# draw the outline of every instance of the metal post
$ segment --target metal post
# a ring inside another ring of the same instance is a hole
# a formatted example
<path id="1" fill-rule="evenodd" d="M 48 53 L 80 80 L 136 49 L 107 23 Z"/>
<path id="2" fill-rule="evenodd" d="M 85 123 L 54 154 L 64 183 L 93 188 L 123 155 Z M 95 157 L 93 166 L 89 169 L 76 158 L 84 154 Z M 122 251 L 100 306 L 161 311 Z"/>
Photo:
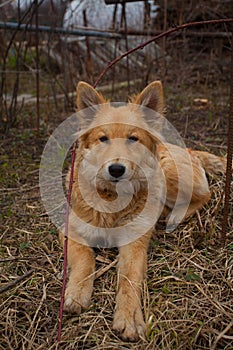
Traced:
<path id="1" fill-rule="evenodd" d="M 228 137 L 227 158 L 226 180 L 225 187 L 225 199 L 223 215 L 222 222 L 222 232 L 221 239 L 224 244 L 225 242 L 228 229 L 228 219 L 229 213 L 230 199 L 231 187 L 232 171 L 232 167 L 233 145 L 233 35 L 232 33 L 231 54 L 231 71 L 230 104 L 230 110 L 229 114 L 228 131 Z"/>
<path id="2" fill-rule="evenodd" d="M 38 17 L 38 0 L 35 0 L 35 29 L 36 53 L 36 104 L 37 122 L 37 136 L 39 136 L 40 128 L 40 92 L 39 77 L 40 79 L 39 72 L 40 63 L 39 50 L 39 33 L 38 26 L 39 28 Z"/>

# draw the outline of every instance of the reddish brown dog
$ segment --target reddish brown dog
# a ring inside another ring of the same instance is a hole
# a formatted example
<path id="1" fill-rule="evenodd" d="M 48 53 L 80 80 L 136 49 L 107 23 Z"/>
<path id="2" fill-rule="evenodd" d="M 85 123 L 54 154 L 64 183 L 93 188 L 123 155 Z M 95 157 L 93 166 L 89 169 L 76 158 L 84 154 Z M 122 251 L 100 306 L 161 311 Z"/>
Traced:
<path id="1" fill-rule="evenodd" d="M 69 222 L 68 261 L 70 272 L 65 298 L 65 309 L 71 312 L 80 313 L 82 308 L 87 308 L 91 299 L 95 274 L 95 260 L 93 249 L 85 238 L 97 233 L 99 227 L 108 233 L 108 229 L 121 227 L 126 224 L 133 231 L 130 222 L 142 211 L 148 196 L 148 190 L 145 179 L 142 175 L 141 169 L 145 169 L 146 176 L 150 174 L 152 193 L 154 198 L 149 205 L 149 212 L 158 217 L 161 212 L 161 205 L 168 218 L 168 222 L 176 224 L 182 220 L 184 210 L 186 217 L 191 215 L 209 201 L 210 197 L 209 188 L 205 172 L 217 173 L 226 171 L 226 159 L 206 152 L 196 151 L 161 142 L 152 126 L 148 124 L 139 107 L 146 107 L 162 115 L 164 108 L 164 102 L 161 82 L 155 81 L 150 84 L 139 94 L 133 97 L 127 105 L 116 107 L 110 105 L 99 92 L 86 83 L 80 82 L 77 88 L 77 104 L 79 112 L 89 107 L 93 113 L 93 120 L 88 120 L 92 127 L 84 127 L 79 136 L 79 145 L 77 151 L 74 172 L 74 181 L 72 193 L 72 211 Z M 141 300 L 142 282 L 146 275 L 147 263 L 147 250 L 153 227 L 149 227 L 144 233 L 146 225 L 144 222 L 137 224 L 137 231 L 143 233 L 126 244 L 119 244 L 119 255 L 118 268 L 119 280 L 113 324 L 113 328 L 123 340 L 135 341 L 140 337 L 144 337 L 146 328 L 141 307 Z M 131 202 L 119 211 L 97 210 L 93 203 L 100 204 L 91 197 L 95 190 L 104 203 L 104 210 L 112 202 L 118 198 L 117 187 L 122 181 L 131 180 L 133 191 Z M 152 154 L 160 166 L 161 171 L 157 171 L 151 159 L 142 152 L 142 147 L 148 150 L 148 154 Z M 89 180 L 93 168 L 97 163 L 98 169 L 95 175 L 95 181 Z M 166 184 L 166 198 L 160 198 L 163 194 L 160 188 Z M 192 181 L 187 170 L 190 166 L 192 170 Z M 77 223 L 74 218 L 75 214 L 81 220 Z M 179 202 L 177 206 L 178 193 L 180 193 Z M 187 199 L 191 188 L 191 197 Z M 94 111 L 92 106 L 98 106 Z M 63 242 L 63 232 L 61 238 Z"/>

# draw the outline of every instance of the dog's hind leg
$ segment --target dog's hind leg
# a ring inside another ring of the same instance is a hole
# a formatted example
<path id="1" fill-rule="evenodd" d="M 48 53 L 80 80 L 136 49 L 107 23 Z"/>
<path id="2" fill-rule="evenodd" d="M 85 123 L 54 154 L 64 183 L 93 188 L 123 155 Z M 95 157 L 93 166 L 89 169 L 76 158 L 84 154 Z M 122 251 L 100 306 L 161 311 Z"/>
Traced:
<path id="1" fill-rule="evenodd" d="M 213 174 L 226 173 L 227 157 L 217 156 L 211 153 L 203 151 L 198 151 L 189 149 L 189 153 L 190 153 L 192 157 L 196 157 L 200 160 L 202 165 L 205 170 L 206 173 L 211 174 Z M 233 166 L 232 169 L 233 171 Z"/>
<path id="2" fill-rule="evenodd" d="M 166 219 L 167 223 L 166 232 L 171 232 L 186 218 L 193 215 L 196 211 L 200 209 L 209 201 L 210 197 L 209 191 L 204 194 L 199 196 L 199 198 L 191 201 L 187 209 L 187 203 L 176 205 L 175 209 L 173 208 L 169 214 L 168 214 Z"/>
<path id="3" fill-rule="evenodd" d="M 118 291 L 116 301 L 116 307 L 113 325 L 113 329 L 117 332 L 122 339 L 130 341 L 135 341 L 145 336 L 145 325 L 141 308 L 142 283 L 146 273 L 147 261 L 147 251 L 148 245 L 152 232 L 148 232 L 148 233 L 136 241 L 119 248 L 119 262 L 118 266 L 119 280 Z"/>
<path id="4" fill-rule="evenodd" d="M 94 276 L 95 268 L 95 260 L 93 250 L 89 247 L 76 242 L 76 241 L 69 239 L 68 242 L 68 266 L 70 270 L 69 278 L 66 289 L 65 296 L 64 309 L 70 312 L 79 314 L 82 308 L 86 308 L 89 305 L 93 289 Z"/>

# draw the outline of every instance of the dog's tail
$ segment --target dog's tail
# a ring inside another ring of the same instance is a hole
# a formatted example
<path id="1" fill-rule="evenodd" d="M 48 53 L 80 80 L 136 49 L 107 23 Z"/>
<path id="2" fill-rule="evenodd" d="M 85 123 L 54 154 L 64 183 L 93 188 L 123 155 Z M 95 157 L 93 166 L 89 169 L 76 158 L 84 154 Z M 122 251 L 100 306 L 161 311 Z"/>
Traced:
<path id="1" fill-rule="evenodd" d="M 214 174 L 225 173 L 226 171 L 227 158 L 225 157 L 217 156 L 208 152 L 202 151 L 198 151 L 189 149 L 190 154 L 199 158 L 204 169 L 206 173 L 210 174 Z"/>

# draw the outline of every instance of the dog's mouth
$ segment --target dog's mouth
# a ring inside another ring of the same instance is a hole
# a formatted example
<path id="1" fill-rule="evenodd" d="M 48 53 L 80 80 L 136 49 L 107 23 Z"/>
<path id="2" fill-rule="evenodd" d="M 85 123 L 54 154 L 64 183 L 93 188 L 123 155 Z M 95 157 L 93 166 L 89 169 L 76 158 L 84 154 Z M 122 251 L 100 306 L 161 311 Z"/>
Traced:
<path id="1" fill-rule="evenodd" d="M 121 182 L 130 181 L 130 178 L 127 176 L 122 176 L 117 178 L 111 177 L 113 176 L 108 176 L 108 180 L 106 180 L 113 184 L 116 184 Z"/>
<path id="2" fill-rule="evenodd" d="M 115 183 L 117 183 L 122 180 L 120 179 L 110 179 L 110 182 Z"/>
<path id="3" fill-rule="evenodd" d="M 98 172 L 95 178 L 96 178 L 96 182 L 100 187 L 104 187 L 104 184 L 108 184 L 113 186 L 114 187 L 119 184 L 124 184 L 132 181 L 133 176 L 135 172 L 126 165 L 120 163 L 114 162 L 116 163 L 108 163 L 101 167 Z"/>

